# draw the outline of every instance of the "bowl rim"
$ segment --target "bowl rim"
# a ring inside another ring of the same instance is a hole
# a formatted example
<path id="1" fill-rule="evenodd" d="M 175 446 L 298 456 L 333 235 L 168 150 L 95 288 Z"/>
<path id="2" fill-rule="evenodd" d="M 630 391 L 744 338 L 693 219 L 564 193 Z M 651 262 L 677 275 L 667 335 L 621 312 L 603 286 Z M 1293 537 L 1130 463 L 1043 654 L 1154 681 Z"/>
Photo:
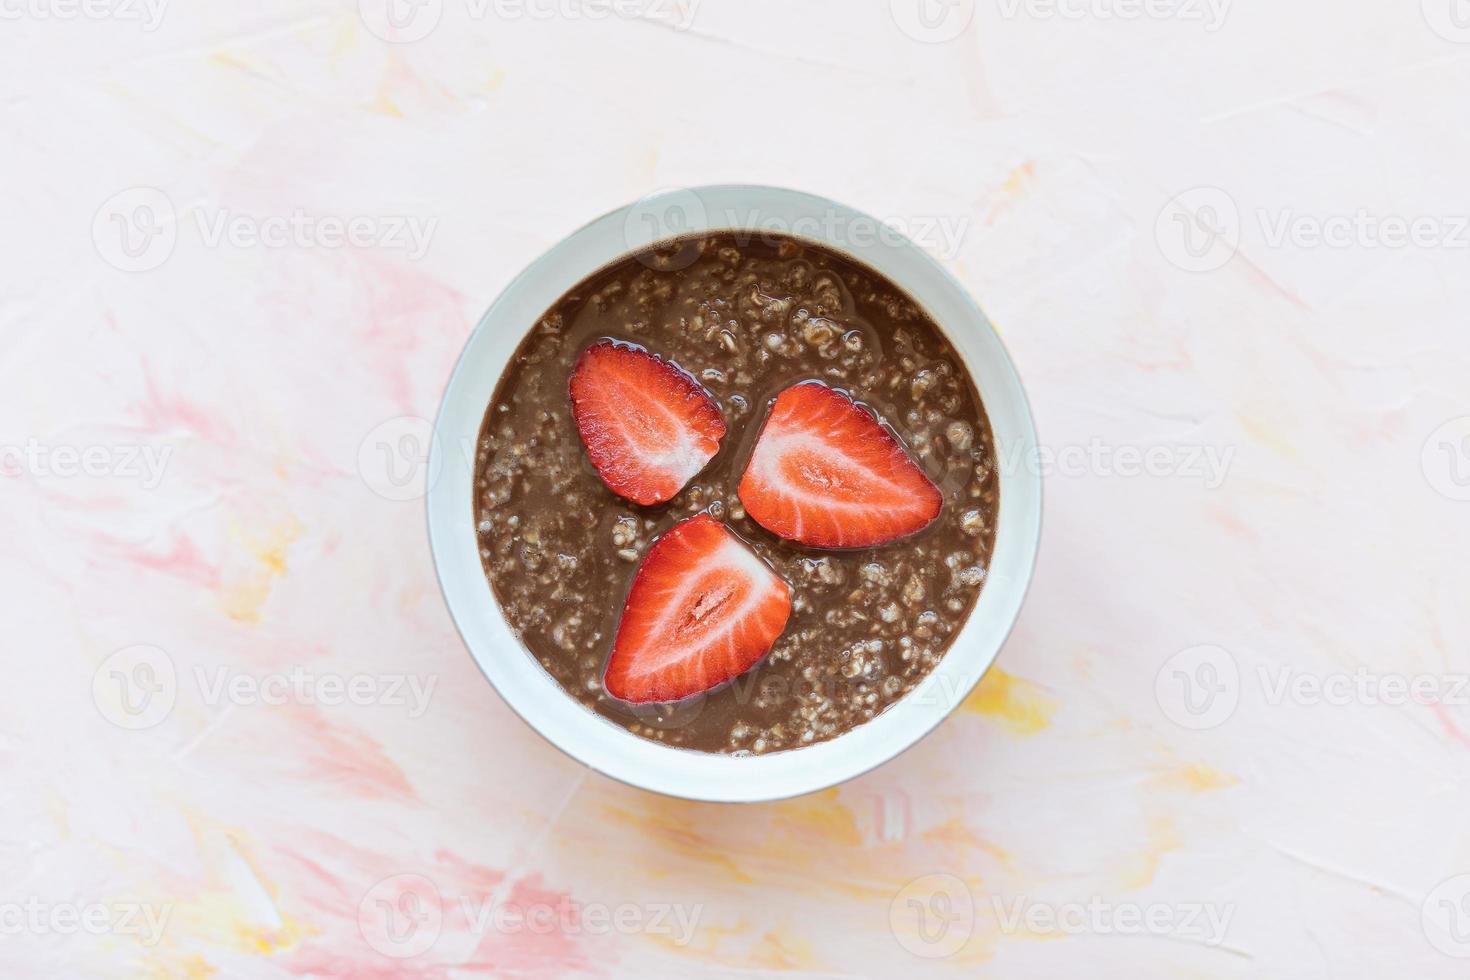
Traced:
<path id="1" fill-rule="evenodd" d="M 609 777 L 644 790 L 706 802 L 758 802 L 782 799 L 830 788 L 888 762 L 927 736 L 962 702 L 996 659 L 1017 620 L 1034 574 L 1040 539 L 1042 486 L 1038 457 L 1034 421 L 1021 379 L 997 332 L 966 288 L 928 252 L 877 218 L 815 194 L 766 185 L 721 184 L 660 191 L 603 214 L 562 238 L 510 281 L 482 315 L 460 352 L 442 397 L 430 439 L 425 505 L 433 567 L 452 620 L 474 662 L 503 700 L 530 727 L 569 757 Z M 585 277 L 647 246 L 679 235 L 723 232 L 788 233 L 838 252 L 882 273 L 927 310 L 954 346 L 985 405 L 997 449 L 1000 489 L 995 548 L 980 597 L 936 666 L 916 687 L 874 718 L 828 741 L 770 754 L 735 756 L 674 747 L 640 737 L 583 706 L 560 686 L 511 631 L 481 566 L 473 519 L 473 468 L 479 428 L 503 369 L 530 329 L 558 299 Z"/>

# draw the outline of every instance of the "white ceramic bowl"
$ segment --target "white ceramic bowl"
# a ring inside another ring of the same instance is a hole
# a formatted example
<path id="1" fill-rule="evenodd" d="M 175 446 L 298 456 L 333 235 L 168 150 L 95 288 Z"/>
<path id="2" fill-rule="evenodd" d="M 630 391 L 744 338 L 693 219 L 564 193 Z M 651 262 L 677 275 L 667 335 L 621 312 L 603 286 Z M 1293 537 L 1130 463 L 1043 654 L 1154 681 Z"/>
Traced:
<path id="1" fill-rule="evenodd" d="M 1001 465 L 997 539 L 985 586 L 970 616 L 937 667 L 920 685 L 873 720 L 829 741 L 769 755 L 736 757 L 669 747 L 640 738 L 582 706 L 560 688 L 512 634 L 482 570 L 473 518 L 472 467 L 479 427 L 500 375 L 528 330 L 571 286 L 630 252 L 677 234 L 735 229 L 781 231 L 819 242 L 877 269 L 919 302 L 940 326 L 963 359 L 980 393 L 1003 461 L 1035 460 L 1035 429 L 1021 383 L 1000 339 L 966 290 L 921 248 L 861 212 L 810 194 L 763 186 L 709 186 L 657 194 L 597 219 L 560 242 L 517 277 L 490 307 L 471 336 L 450 379 L 436 424 L 428 472 L 435 475 L 427 497 L 429 531 L 436 569 L 449 609 L 472 656 L 506 702 L 531 726 L 562 751 L 599 772 L 646 790 L 703 801 L 752 802 L 788 797 L 830 787 L 888 761 L 931 731 L 970 691 L 993 662 L 1015 621 L 1032 575 L 1040 533 L 1041 481 L 1034 465 Z"/>

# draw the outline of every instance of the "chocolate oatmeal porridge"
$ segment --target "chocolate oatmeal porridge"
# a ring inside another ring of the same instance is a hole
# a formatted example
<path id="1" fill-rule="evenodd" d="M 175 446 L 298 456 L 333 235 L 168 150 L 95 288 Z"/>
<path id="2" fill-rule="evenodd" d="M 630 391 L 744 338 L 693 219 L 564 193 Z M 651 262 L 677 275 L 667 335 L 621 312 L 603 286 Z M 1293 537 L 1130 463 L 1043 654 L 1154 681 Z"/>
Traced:
<path id="1" fill-rule="evenodd" d="M 767 753 L 830 739 L 878 715 L 928 675 L 961 627 L 983 587 L 994 544 L 999 493 L 992 436 L 978 394 L 952 346 L 915 302 L 873 270 L 820 246 L 784 236 L 716 236 L 682 240 L 617 262 L 571 289 L 529 332 L 497 386 L 480 434 L 475 473 L 475 521 L 485 573 L 514 632 L 557 682 L 585 706 L 637 734 L 665 744 L 715 752 Z M 671 418 L 667 448 L 627 462 L 620 447 L 647 447 Z M 694 567 L 709 578 L 695 608 L 671 609 L 688 598 Z M 682 635 L 705 651 L 697 664 L 679 663 Z M 753 616 L 702 635 L 706 617 Z M 808 465 L 831 457 L 848 469 Z M 634 420 L 616 418 L 626 404 Z"/>

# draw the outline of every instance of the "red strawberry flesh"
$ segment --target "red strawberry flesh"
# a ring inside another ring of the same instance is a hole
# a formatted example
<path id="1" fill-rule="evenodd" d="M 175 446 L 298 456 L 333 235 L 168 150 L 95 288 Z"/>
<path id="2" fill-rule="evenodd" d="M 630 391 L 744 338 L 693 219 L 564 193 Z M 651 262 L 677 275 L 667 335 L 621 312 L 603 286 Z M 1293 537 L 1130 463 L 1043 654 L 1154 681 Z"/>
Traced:
<path id="1" fill-rule="evenodd" d="M 615 493 L 642 505 L 660 504 L 673 498 L 715 455 L 726 430 L 720 411 L 706 391 L 680 367 L 632 344 L 605 339 L 583 351 L 574 367 L 569 384 L 572 414 L 587 454 L 602 481 Z"/>
<path id="2" fill-rule="evenodd" d="M 790 610 L 790 590 L 785 581 L 721 523 L 702 513 L 675 526 L 657 539 L 637 571 L 621 616 L 603 682 L 611 696 L 635 704 L 673 702 L 707 691 L 742 674 L 764 658 L 786 625 Z"/>
<path id="3" fill-rule="evenodd" d="M 775 535 L 809 546 L 834 549 L 869 547 L 901 539 L 926 527 L 939 514 L 944 500 L 939 489 L 872 413 L 841 392 L 811 380 L 788 387 L 776 398 L 737 490 L 748 515 Z"/>

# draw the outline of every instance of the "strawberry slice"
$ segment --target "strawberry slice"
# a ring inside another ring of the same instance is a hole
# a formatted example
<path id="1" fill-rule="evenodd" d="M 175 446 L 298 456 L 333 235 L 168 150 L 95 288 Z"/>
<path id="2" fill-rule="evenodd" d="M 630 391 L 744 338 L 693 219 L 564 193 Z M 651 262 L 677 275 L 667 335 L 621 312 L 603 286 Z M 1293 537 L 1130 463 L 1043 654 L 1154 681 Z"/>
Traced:
<path id="1" fill-rule="evenodd" d="M 941 492 L 877 418 L 844 394 L 814 380 L 788 387 L 776 398 L 739 485 L 738 494 L 748 514 L 764 528 L 783 538 L 819 548 L 858 548 L 888 543 L 921 530 L 939 514 L 943 501 Z"/>
<path id="2" fill-rule="evenodd" d="M 786 625 L 790 610 L 790 590 L 785 582 L 724 525 L 703 513 L 675 526 L 656 540 L 636 573 L 622 613 L 603 682 L 612 697 L 631 703 L 672 702 L 704 692 L 747 671 L 765 656 Z"/>
<path id="3" fill-rule="evenodd" d="M 716 403 L 693 378 L 676 365 L 632 344 L 604 339 L 583 352 L 574 366 L 569 385 L 573 416 L 586 451 L 600 478 L 613 492 L 644 506 L 670 501 L 716 454 L 726 428 Z"/>

